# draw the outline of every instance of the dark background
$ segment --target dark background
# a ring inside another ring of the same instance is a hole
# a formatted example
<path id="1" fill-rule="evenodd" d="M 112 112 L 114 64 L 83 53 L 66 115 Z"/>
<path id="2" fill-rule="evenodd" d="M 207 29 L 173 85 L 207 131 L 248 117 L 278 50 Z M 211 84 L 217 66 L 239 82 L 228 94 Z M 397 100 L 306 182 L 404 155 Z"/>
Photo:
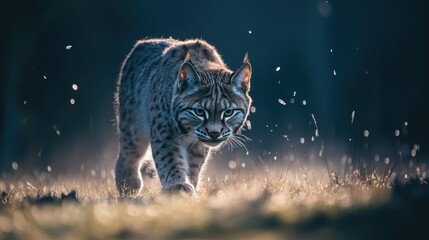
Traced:
<path id="1" fill-rule="evenodd" d="M 253 129 L 244 133 L 254 140 L 248 143 L 249 155 L 242 149 L 214 157 L 220 164 L 230 159 L 274 161 L 274 155 L 279 160 L 295 155 L 304 161 L 320 161 L 318 154 L 322 146 L 330 163 L 338 163 L 349 156 L 355 161 L 373 162 L 376 155 L 381 159 L 378 164 L 384 164 L 383 159 L 389 158 L 391 162 L 403 160 L 424 161 L 428 155 L 429 57 L 429 0 L 416 0 L 284 1 L 35 1 L 18 1 L 2 3 L 0 19 L 1 25 L 0 172 L 12 172 L 12 162 L 17 162 L 20 170 L 45 169 L 48 164 L 57 173 L 72 172 L 88 165 L 112 167 L 117 153 L 117 137 L 114 126 L 113 95 L 120 66 L 124 58 L 138 39 L 156 37 L 171 37 L 179 39 L 202 38 L 215 45 L 231 69 L 239 67 L 245 52 L 249 52 L 253 69 L 251 94 L 257 111 L 249 117 Z M 315 128 L 312 112 L 317 122 L 320 136 L 311 141 Z M 352 125 L 350 116 L 354 110 L 356 115 Z M 370 131 L 367 139 L 363 135 L 364 129 Z M 78 91 L 72 90 L 72 84 L 78 84 Z M 410 155 L 412 148 L 418 152 L 414 157 Z M 281 105 L 277 99 L 285 100 L 286 106 Z M 395 130 L 400 130 L 400 135 L 395 137 Z M 69 102 L 73 97 L 75 104 Z"/>

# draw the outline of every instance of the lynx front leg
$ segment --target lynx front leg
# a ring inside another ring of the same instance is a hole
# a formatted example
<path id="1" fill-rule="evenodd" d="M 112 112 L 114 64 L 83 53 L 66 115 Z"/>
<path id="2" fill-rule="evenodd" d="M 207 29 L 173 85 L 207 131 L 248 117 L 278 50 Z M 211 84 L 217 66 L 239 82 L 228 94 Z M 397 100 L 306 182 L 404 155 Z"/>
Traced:
<path id="1" fill-rule="evenodd" d="M 183 191 L 188 193 L 191 195 L 195 194 L 195 189 L 190 180 L 187 174 L 188 170 L 188 164 L 186 158 L 186 151 L 176 142 L 172 140 L 168 141 L 171 138 L 166 137 L 166 139 L 160 140 L 152 140 L 152 148 L 153 156 L 155 160 L 155 164 L 161 183 L 163 187 L 165 192 L 174 192 Z"/>
<path id="2" fill-rule="evenodd" d="M 195 189 L 198 189 L 200 178 L 202 171 L 201 171 L 204 167 L 206 161 L 209 157 L 210 153 L 210 150 L 205 147 L 200 145 L 188 150 L 189 174 L 188 173 L 191 183 L 194 185 Z"/>

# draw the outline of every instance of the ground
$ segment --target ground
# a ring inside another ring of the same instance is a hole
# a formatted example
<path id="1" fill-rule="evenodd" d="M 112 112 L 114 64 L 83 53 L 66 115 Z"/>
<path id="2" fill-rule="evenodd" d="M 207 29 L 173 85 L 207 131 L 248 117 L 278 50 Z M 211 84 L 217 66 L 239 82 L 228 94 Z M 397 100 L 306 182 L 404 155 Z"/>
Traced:
<path id="1" fill-rule="evenodd" d="M 206 179 L 197 196 L 191 197 L 184 194 L 168 195 L 162 193 L 159 184 L 156 180 L 146 180 L 146 186 L 139 196 L 118 197 L 112 178 L 99 179 L 88 177 L 73 179 L 63 177 L 7 175 L 0 182 L 0 239 L 409 239 L 413 237 L 428 236 L 426 225 L 429 212 L 429 188 L 425 179 L 418 176 L 402 181 L 396 180 L 386 173 L 356 171 L 341 177 L 324 173 L 315 174 L 308 170 L 304 176 L 300 173 L 266 171 L 254 174 L 233 172 L 220 176 L 213 176 Z"/>

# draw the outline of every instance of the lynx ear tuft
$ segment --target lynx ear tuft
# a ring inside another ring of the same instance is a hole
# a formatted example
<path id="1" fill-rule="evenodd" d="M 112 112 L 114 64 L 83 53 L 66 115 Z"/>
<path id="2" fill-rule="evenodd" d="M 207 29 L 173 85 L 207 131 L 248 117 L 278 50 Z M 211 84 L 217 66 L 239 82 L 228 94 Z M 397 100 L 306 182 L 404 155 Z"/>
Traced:
<path id="1" fill-rule="evenodd" d="M 248 57 L 248 52 L 246 52 L 243 60 L 243 63 L 249 62 Z"/>
<path id="2" fill-rule="evenodd" d="M 250 80 L 252 72 L 252 68 L 249 62 L 247 61 L 243 63 L 243 65 L 236 71 L 235 71 L 231 78 L 231 83 L 236 87 L 240 89 L 244 92 L 246 92 L 250 90 Z M 245 59 L 246 61 L 246 58 L 247 54 L 246 54 Z"/>
<path id="3" fill-rule="evenodd" d="M 195 85 L 199 81 L 199 77 L 195 69 L 191 63 L 186 61 L 185 61 L 180 68 L 178 76 L 178 88 L 180 91 L 183 90 L 189 86 Z"/>

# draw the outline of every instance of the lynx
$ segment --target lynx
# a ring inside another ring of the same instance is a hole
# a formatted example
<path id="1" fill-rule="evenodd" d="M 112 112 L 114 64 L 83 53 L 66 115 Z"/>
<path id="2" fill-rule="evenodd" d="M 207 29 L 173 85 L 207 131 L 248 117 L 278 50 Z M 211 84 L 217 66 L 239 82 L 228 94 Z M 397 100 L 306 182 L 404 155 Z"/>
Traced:
<path id="1" fill-rule="evenodd" d="M 235 72 L 229 69 L 213 46 L 202 40 L 147 39 L 138 41 L 126 58 L 120 71 L 117 90 L 115 98 L 120 147 L 115 169 L 115 179 L 118 192 L 123 195 L 138 194 L 143 186 L 142 174 L 145 164 L 142 158 L 149 146 L 151 146 L 156 171 L 164 191 L 169 192 L 183 191 L 191 195 L 195 194 L 200 182 L 200 175 L 212 151 L 226 145 L 232 146 L 244 144 L 245 136 L 239 133 L 246 121 L 251 103 L 250 91 L 251 66 L 246 55 L 242 65 Z"/>

